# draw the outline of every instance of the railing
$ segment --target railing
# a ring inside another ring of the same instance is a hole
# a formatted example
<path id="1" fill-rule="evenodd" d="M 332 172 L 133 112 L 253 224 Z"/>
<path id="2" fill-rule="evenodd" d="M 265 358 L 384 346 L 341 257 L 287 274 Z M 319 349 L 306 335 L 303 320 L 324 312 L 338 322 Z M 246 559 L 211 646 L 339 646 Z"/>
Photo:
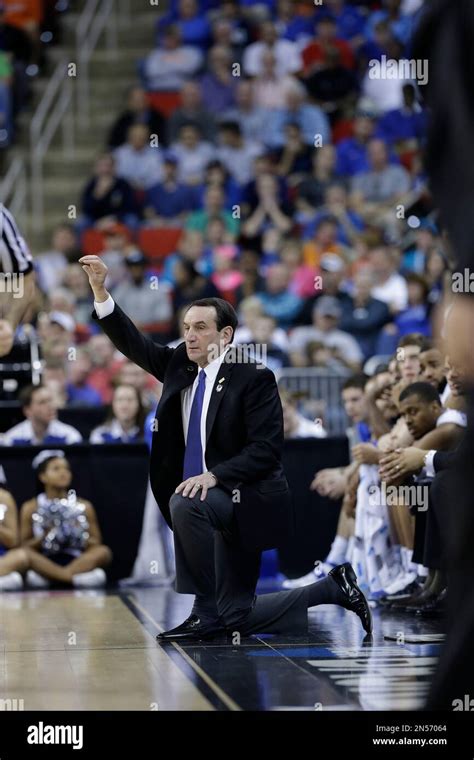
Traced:
<path id="1" fill-rule="evenodd" d="M 33 228 L 35 232 L 41 232 L 43 228 L 44 208 L 43 165 L 45 155 L 59 127 L 62 128 L 63 153 L 66 162 L 73 153 L 74 149 L 74 128 L 72 88 L 73 77 L 69 75 L 69 64 L 64 58 L 58 64 L 48 84 L 30 124 L 31 168 L 31 177 Z"/>
<path id="2" fill-rule="evenodd" d="M 0 184 L 0 202 L 4 204 L 12 213 L 18 222 L 21 231 L 25 236 L 28 231 L 27 218 L 28 220 L 28 185 L 26 167 L 24 160 L 16 156 L 10 164 L 6 173 Z"/>
<path id="3" fill-rule="evenodd" d="M 351 374 L 349 370 L 336 373 L 324 369 L 314 368 L 285 368 L 275 372 L 279 386 L 300 398 L 300 405 L 303 412 L 309 417 L 322 419 L 325 428 L 329 435 L 345 435 L 348 420 L 343 408 L 341 397 L 342 387 L 345 381 Z"/>
<path id="4" fill-rule="evenodd" d="M 79 20 L 76 30 L 76 44 L 78 68 L 77 87 L 77 98 L 78 120 L 81 128 L 87 128 L 90 121 L 90 107 L 89 103 L 90 85 L 89 66 L 92 55 L 103 32 L 105 31 L 107 49 L 112 59 L 117 56 L 117 18 L 118 8 L 115 0 L 89 0 Z M 126 11 L 130 12 L 129 6 L 125 6 Z"/>

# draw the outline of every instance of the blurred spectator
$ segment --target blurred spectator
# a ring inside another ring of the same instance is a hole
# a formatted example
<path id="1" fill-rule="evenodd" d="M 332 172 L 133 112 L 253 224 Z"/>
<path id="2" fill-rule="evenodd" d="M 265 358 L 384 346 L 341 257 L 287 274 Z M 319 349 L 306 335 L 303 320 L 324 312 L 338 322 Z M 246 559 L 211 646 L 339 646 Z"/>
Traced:
<path id="1" fill-rule="evenodd" d="M 92 369 L 92 362 L 89 353 L 88 347 L 77 347 L 75 352 L 74 359 L 67 363 L 68 371 L 66 390 L 67 392 L 67 402 L 68 406 L 99 406 L 103 403 L 99 392 L 89 384 L 88 379 Z"/>
<path id="2" fill-rule="evenodd" d="M 285 125 L 289 122 L 298 124 L 301 130 L 304 141 L 308 146 L 323 145 L 331 141 L 329 122 L 323 111 L 317 106 L 307 102 L 305 89 L 298 81 L 286 87 L 286 103 L 285 108 L 274 111 L 269 118 L 268 129 L 265 141 L 270 147 L 277 148 L 282 147 L 285 143 Z"/>
<path id="3" fill-rule="evenodd" d="M 389 310 L 386 304 L 372 297 L 371 293 L 374 283 L 374 277 L 372 271 L 366 267 L 358 270 L 353 279 L 354 286 L 352 296 L 344 300 L 342 307 L 342 316 L 340 324 L 340 329 L 355 337 L 362 351 L 365 360 L 377 352 L 377 341 L 381 330 L 391 319 Z"/>
<path id="4" fill-rule="evenodd" d="M 438 233 L 436 226 L 430 219 L 422 219 L 414 235 L 414 243 L 404 252 L 402 261 L 403 269 L 421 274 L 424 273 L 427 256 L 428 253 L 435 243 Z"/>
<path id="5" fill-rule="evenodd" d="M 333 354 L 335 352 L 321 341 L 311 341 L 306 344 L 306 355 L 304 365 L 313 368 L 319 368 L 331 371 L 339 374 L 345 370 L 345 364 Z"/>
<path id="6" fill-rule="evenodd" d="M 136 226 L 138 222 L 137 208 L 133 190 L 129 183 L 123 179 L 118 177 L 116 172 L 115 159 L 111 154 L 105 153 L 96 160 L 93 178 L 87 183 L 82 195 L 81 207 L 84 217 L 78 223 L 78 227 L 81 232 L 89 226 L 93 226 L 99 222 L 112 219 L 118 220 L 129 226 Z"/>
<path id="7" fill-rule="evenodd" d="M 207 48 L 210 38 L 210 26 L 205 14 L 201 12 L 199 5 L 197 0 L 178 0 L 176 9 L 176 13 L 169 13 L 159 20 L 157 26 L 158 33 L 171 22 L 178 29 L 184 45 L 195 47 L 204 50 Z M 162 42 L 158 34 L 157 45 L 159 46 Z"/>
<path id="8" fill-rule="evenodd" d="M 254 346 L 252 353 L 257 360 L 275 372 L 290 365 L 288 356 L 274 341 L 274 336 L 276 325 L 275 318 L 264 314 L 255 320 L 251 333 L 250 344 Z"/>
<path id="9" fill-rule="evenodd" d="M 431 325 L 428 316 L 428 305 L 427 300 L 429 289 L 427 281 L 420 275 L 416 273 L 408 273 L 406 278 L 408 297 L 408 302 L 407 307 L 396 315 L 395 323 L 401 336 L 414 332 L 429 336 L 431 335 Z"/>
<path id="10" fill-rule="evenodd" d="M 430 289 L 428 297 L 428 301 L 430 305 L 436 304 L 441 298 L 443 290 L 443 281 L 446 275 L 450 276 L 448 263 L 442 250 L 436 247 L 432 247 L 427 253 L 426 257 L 424 275 Z"/>
<path id="11" fill-rule="evenodd" d="M 365 30 L 365 34 L 370 40 L 373 36 L 375 27 L 381 22 L 388 22 L 390 30 L 394 37 L 404 45 L 407 45 L 412 29 L 412 17 L 401 12 L 401 0 L 382 0 L 383 10 L 374 11 L 369 15 Z"/>
<path id="12" fill-rule="evenodd" d="M 292 363 L 296 366 L 304 366 L 307 344 L 311 341 L 319 341 L 332 350 L 334 356 L 346 366 L 356 370 L 360 368 L 360 364 L 363 358 L 362 352 L 357 342 L 352 336 L 338 328 L 342 315 L 342 309 L 336 298 L 328 296 L 323 296 L 318 299 L 313 308 L 313 326 L 303 326 L 294 328 L 290 335 L 290 352 Z"/>
<path id="13" fill-rule="evenodd" d="M 344 261 L 338 254 L 332 253 L 324 253 L 321 257 L 319 267 L 319 281 L 316 274 L 314 281 L 314 294 L 310 296 L 305 300 L 303 308 L 299 318 L 299 323 L 304 324 L 312 324 L 313 320 L 313 309 L 317 301 L 323 296 L 330 296 L 337 299 L 342 308 L 348 301 L 350 305 L 349 295 L 342 288 L 343 281 L 346 267 Z"/>
<path id="14" fill-rule="evenodd" d="M 217 157 L 227 169 L 234 180 L 240 185 L 246 185 L 252 178 L 252 171 L 254 159 L 263 152 L 263 147 L 261 144 L 249 141 L 242 136 L 242 132 L 238 123 L 230 121 L 220 122 L 219 129 L 219 146 L 217 150 Z"/>
<path id="15" fill-rule="evenodd" d="M 228 122 L 236 122 L 239 126 L 244 139 L 253 142 L 263 142 L 264 134 L 266 126 L 267 112 L 262 103 L 255 93 L 255 83 L 248 80 L 243 80 L 238 83 L 235 95 L 235 106 L 224 113 L 222 119 Z"/>
<path id="16" fill-rule="evenodd" d="M 315 422 L 304 417 L 298 410 L 296 401 L 289 392 L 280 389 L 280 398 L 282 403 L 284 430 L 284 436 L 285 440 L 303 438 L 323 438 L 328 435 L 321 423 L 321 421 Z"/>
<path id="17" fill-rule="evenodd" d="M 262 74 L 263 68 L 263 53 L 268 50 L 274 54 L 276 61 L 276 71 L 278 78 L 289 74 L 297 74 L 302 68 L 302 60 L 297 45 L 292 41 L 285 39 L 279 39 L 277 30 L 275 24 L 270 21 L 266 21 L 261 24 L 259 29 L 260 35 L 260 40 L 251 44 L 245 49 L 243 57 L 243 68 L 246 75 L 251 76 L 258 76 Z"/>
<path id="18" fill-rule="evenodd" d="M 98 253 L 108 268 L 106 283 L 107 287 L 110 291 L 126 278 L 125 256 L 134 249 L 130 242 L 131 238 L 130 233 L 126 226 L 122 224 L 114 222 L 108 222 L 103 228 L 103 233 L 104 249 Z"/>
<path id="19" fill-rule="evenodd" d="M 151 280 L 146 275 L 148 261 L 141 251 L 129 253 L 125 260 L 128 271 L 128 278 L 116 288 L 111 295 L 140 330 L 150 330 L 159 323 L 168 323 L 172 317 L 172 308 L 170 292 L 167 283 L 159 282 L 157 277 Z"/>
<path id="20" fill-rule="evenodd" d="M 148 105 L 146 92 L 142 86 L 134 85 L 127 91 L 127 107 L 116 119 L 110 130 L 107 143 L 110 149 L 118 148 L 126 142 L 130 127 L 137 124 L 141 124 L 148 127 L 149 133 L 158 136 L 160 145 L 167 145 L 166 132 L 166 121 L 162 114 L 157 110 Z"/>
<path id="21" fill-rule="evenodd" d="M 334 19 L 330 16 L 322 16 L 317 23 L 315 31 L 315 38 L 303 49 L 302 56 L 304 67 L 304 76 L 305 78 L 327 66 L 328 62 L 328 57 L 331 55 L 334 48 L 339 52 L 340 62 L 345 69 L 354 69 L 355 61 L 354 55 L 349 44 L 345 40 L 337 38 L 337 25 Z"/>
<path id="22" fill-rule="evenodd" d="M 23 445 L 68 445 L 78 443 L 83 439 L 80 433 L 74 428 L 59 421 L 57 417 L 57 409 L 53 401 L 53 393 L 43 385 L 24 387 L 18 397 L 26 420 L 14 426 L 3 435 L 2 444 L 8 446 Z"/>
<path id="23" fill-rule="evenodd" d="M 289 238 L 284 241 L 281 246 L 279 255 L 280 259 L 286 266 L 290 273 L 290 291 L 301 297 L 306 297 L 314 295 L 315 289 L 315 270 L 303 263 L 303 256 L 302 247 L 300 241 L 295 238 Z"/>
<path id="24" fill-rule="evenodd" d="M 277 5 L 275 19 L 275 26 L 279 37 L 297 43 L 299 48 L 312 38 L 313 31 L 313 24 L 311 18 L 301 15 L 292 0 L 277 0 Z"/>
<path id="25" fill-rule="evenodd" d="M 157 402 L 161 395 L 162 383 L 145 371 L 143 368 L 132 362 L 127 360 L 121 366 L 115 377 L 114 384 L 131 385 L 138 390 L 145 410 L 151 409 L 155 410 Z"/>
<path id="26" fill-rule="evenodd" d="M 200 274 L 196 269 L 193 263 L 185 259 L 178 258 L 174 265 L 174 274 L 175 286 L 172 293 L 173 305 L 173 311 L 175 315 L 183 306 L 188 304 L 195 300 L 210 297 L 220 297 L 221 295 L 218 289 L 213 282 Z"/>
<path id="27" fill-rule="evenodd" d="M 185 82 L 199 71 L 203 62 L 203 55 L 199 49 L 182 43 L 180 29 L 175 25 L 170 25 L 164 29 L 159 47 L 149 53 L 142 63 L 140 69 L 144 84 L 147 90 L 168 91 L 180 91 Z"/>
<path id="28" fill-rule="evenodd" d="M 243 343 L 247 344 L 251 342 L 251 338 L 256 325 L 259 318 L 265 315 L 261 299 L 257 296 L 252 296 L 246 298 L 240 302 L 238 310 L 239 318 L 239 325 L 236 329 L 234 337 L 234 343 Z M 285 353 L 288 347 L 288 336 L 285 329 L 276 326 L 272 333 L 272 342 Z"/>
<path id="29" fill-rule="evenodd" d="M 232 213 L 226 210 L 224 206 L 225 198 L 223 190 L 218 186 L 210 185 L 205 192 L 204 205 L 204 209 L 196 211 L 190 214 L 184 227 L 188 230 L 198 231 L 204 234 L 208 225 L 210 220 L 217 217 L 221 218 L 225 224 L 228 232 L 234 235 L 238 235 L 240 226 L 239 218 L 235 217 Z"/>
<path id="30" fill-rule="evenodd" d="M 347 177 L 351 177 L 355 175 L 369 170 L 369 165 L 367 155 L 367 147 L 374 134 L 375 126 L 376 121 L 372 113 L 359 109 L 356 114 L 353 124 L 353 136 L 348 138 L 342 139 L 337 146 L 337 161 L 336 168 L 337 174 Z"/>
<path id="31" fill-rule="evenodd" d="M 336 37 L 349 42 L 354 49 L 360 46 L 363 40 L 365 22 L 364 17 L 358 8 L 348 4 L 343 0 L 325 0 L 319 12 L 319 16 L 328 15 L 333 19 L 336 25 Z"/>
<path id="32" fill-rule="evenodd" d="M 297 186 L 297 195 L 295 203 L 298 213 L 298 221 L 305 222 L 312 218 L 316 209 L 323 204 L 325 191 L 333 181 L 337 179 L 336 164 L 336 152 L 334 146 L 330 145 L 324 145 L 313 150 L 312 159 L 312 167 L 308 177 L 302 180 Z"/>
<path id="33" fill-rule="evenodd" d="M 69 263 L 78 259 L 80 254 L 77 243 L 76 235 L 72 225 L 62 223 L 55 228 L 52 234 L 51 245 L 51 249 L 40 254 L 35 261 L 35 265 L 37 274 L 37 282 L 44 293 L 49 293 L 59 285 L 61 281 L 63 273 Z"/>
<path id="34" fill-rule="evenodd" d="M 268 268 L 265 285 L 265 289 L 257 295 L 261 302 L 265 313 L 271 316 L 275 319 L 278 326 L 285 328 L 289 328 L 296 320 L 301 309 L 302 299 L 290 291 L 290 273 L 284 264 L 274 264 Z"/>
<path id="35" fill-rule="evenodd" d="M 382 301 L 387 304 L 392 314 L 396 314 L 406 308 L 408 303 L 408 293 L 406 281 L 397 271 L 397 263 L 394 254 L 386 247 L 378 247 L 371 251 L 370 256 L 370 265 L 374 274 L 375 284 L 372 290 L 372 296 L 376 299 Z"/>
<path id="36" fill-rule="evenodd" d="M 76 323 L 84 326 L 90 323 L 90 317 L 92 304 L 89 287 L 81 266 L 78 262 L 69 265 L 64 272 L 62 280 L 62 284 L 74 296 L 74 310 L 72 315 Z"/>
<path id="37" fill-rule="evenodd" d="M 365 225 L 361 217 L 349 207 L 349 199 L 345 186 L 340 183 L 334 182 L 326 188 L 324 195 L 324 203 L 310 222 L 303 229 L 303 239 L 311 238 L 314 234 L 315 230 L 323 219 L 331 218 L 337 221 L 337 242 L 343 245 L 355 245 Z"/>
<path id="38" fill-rule="evenodd" d="M 270 50 L 265 50 L 262 55 L 261 64 L 261 72 L 252 80 L 253 98 L 253 102 L 258 106 L 268 111 L 285 108 L 286 104 L 288 89 L 299 81 L 295 77 L 289 74 L 279 76 L 277 72 L 277 61 L 274 53 Z"/>
<path id="39" fill-rule="evenodd" d="M 0 50 L 0 148 L 4 148 L 10 145 L 13 138 L 13 114 L 12 91 L 11 87 L 13 82 L 13 67 L 9 53 Z"/>
<path id="40" fill-rule="evenodd" d="M 325 55 L 325 62 L 316 70 L 305 78 L 305 84 L 309 94 L 313 100 L 323 107 L 328 114 L 332 114 L 331 118 L 335 119 L 340 111 L 349 107 L 355 102 L 359 89 L 358 80 L 354 72 L 350 70 L 342 64 L 340 51 L 335 47 L 329 47 Z"/>
<path id="41" fill-rule="evenodd" d="M 179 181 L 185 184 L 195 185 L 203 182 L 204 172 L 207 165 L 215 156 L 215 149 L 212 144 L 201 139 L 201 134 L 198 127 L 193 122 L 182 126 L 179 132 L 177 141 L 172 144 L 171 148 L 178 161 L 178 177 Z"/>
<path id="42" fill-rule="evenodd" d="M 114 390 L 111 407 L 104 424 L 97 427 L 92 431 L 89 439 L 91 444 L 115 443 L 131 443 L 143 440 L 144 430 L 145 413 L 140 394 L 136 387 L 120 383 Z"/>
<path id="43" fill-rule="evenodd" d="M 88 382 L 92 387 L 98 391 L 104 404 L 110 403 L 112 398 L 112 385 L 114 379 L 124 360 L 115 358 L 115 348 L 109 339 L 105 334 L 98 334 L 91 337 L 87 345 L 93 367 L 88 377 Z"/>
<path id="44" fill-rule="evenodd" d="M 336 218 L 332 216 L 323 216 L 314 230 L 314 234 L 312 239 L 304 243 L 303 250 L 304 260 L 307 265 L 311 267 L 318 267 L 323 253 L 330 253 L 335 254 L 345 261 L 345 253 L 343 247 L 337 242 L 338 236 L 338 222 Z"/>
<path id="45" fill-rule="evenodd" d="M 196 189 L 198 207 L 203 207 L 207 190 L 212 186 L 216 186 L 222 189 L 225 196 L 225 201 L 224 205 L 226 209 L 231 210 L 240 203 L 242 197 L 243 191 L 220 160 L 214 159 L 207 164 L 205 172 L 204 182 L 200 187 Z"/>
<path id="46" fill-rule="evenodd" d="M 403 84 L 402 91 L 403 103 L 400 108 L 391 110 L 385 113 L 379 121 L 377 133 L 386 141 L 391 144 L 395 144 L 400 148 L 412 148 L 417 144 L 422 142 L 427 128 L 427 116 L 425 111 L 417 101 L 415 86 L 411 83 Z"/>
<path id="47" fill-rule="evenodd" d="M 370 101 L 375 113 L 381 116 L 388 111 L 401 108 L 403 105 L 403 86 L 410 81 L 401 75 L 394 77 L 373 75 L 379 73 L 369 67 L 362 81 L 361 90 L 361 95 Z M 390 60 L 398 63 L 402 57 L 403 53 L 403 47 L 399 41 L 393 38 L 389 38 L 382 53 Z M 375 59 L 371 59 L 370 63 Z"/>
<path id="48" fill-rule="evenodd" d="M 213 258 L 213 273 L 211 276 L 211 280 L 216 287 L 229 301 L 235 305 L 235 291 L 242 283 L 243 277 L 238 269 L 237 258 L 238 250 L 235 245 L 215 246 Z"/>
<path id="49" fill-rule="evenodd" d="M 164 282 L 170 285 L 175 285 L 175 272 L 174 270 L 176 262 L 182 259 L 192 263 L 201 274 L 207 275 L 213 268 L 203 261 L 204 247 L 204 237 L 201 231 L 195 230 L 188 231 L 184 231 L 179 241 L 177 251 L 171 254 L 166 257 L 160 279 L 160 282 Z"/>
<path id="50" fill-rule="evenodd" d="M 208 62 L 207 71 L 200 80 L 203 104 L 206 109 L 214 114 L 222 113 L 235 105 L 235 96 L 238 78 L 233 75 L 231 53 L 227 48 L 221 45 L 215 45 L 209 50 L 207 61 Z"/>
<path id="51" fill-rule="evenodd" d="M 286 139 L 284 146 L 275 152 L 276 171 L 280 176 L 287 177 L 288 184 L 292 186 L 296 184 L 312 171 L 312 162 L 313 148 L 305 144 L 300 127 L 297 123 L 288 122 L 284 128 Z"/>
<path id="52" fill-rule="evenodd" d="M 163 158 L 163 174 L 162 181 L 153 185 L 146 191 L 144 201 L 145 209 L 144 214 L 147 220 L 159 223 L 181 225 L 185 219 L 187 213 L 195 209 L 197 205 L 196 195 L 189 186 L 178 181 L 178 159 L 173 153 L 167 152 Z"/>
<path id="53" fill-rule="evenodd" d="M 279 204 L 278 193 L 278 184 L 276 178 L 271 173 L 259 175 L 256 182 L 257 200 L 257 204 L 250 215 L 243 224 L 242 231 L 245 236 L 251 238 L 264 233 L 269 227 L 273 227 L 281 233 L 286 233 L 290 231 L 293 225 L 291 215 L 291 209 L 288 203 L 284 204 Z"/>
<path id="54" fill-rule="evenodd" d="M 369 170 L 355 175 L 352 180 L 351 187 L 354 206 L 365 219 L 393 208 L 410 189 L 410 176 L 404 167 L 389 164 L 387 147 L 382 140 L 373 138 L 368 145 L 368 152 Z"/>
<path id="55" fill-rule="evenodd" d="M 171 143 L 176 137 L 182 127 L 188 124 L 193 124 L 197 126 L 204 140 L 210 142 L 214 142 L 216 135 L 216 127 L 214 114 L 202 106 L 202 97 L 201 88 L 198 82 L 194 81 L 188 81 L 184 83 L 180 92 L 181 100 L 181 105 L 169 116 L 167 131 L 168 142 Z"/>
<path id="56" fill-rule="evenodd" d="M 146 190 L 161 180 L 162 176 L 162 160 L 159 148 L 150 144 L 150 135 L 148 125 L 136 124 L 130 127 L 127 134 L 127 142 L 122 145 L 114 151 L 117 176 L 128 181 L 136 190 Z"/>
<path id="57" fill-rule="evenodd" d="M 250 296 L 253 296 L 257 293 L 262 290 L 264 281 L 259 271 L 260 257 L 258 251 L 250 248 L 244 248 L 241 252 L 238 264 L 240 272 L 242 276 L 242 282 L 236 289 L 235 294 L 236 304 L 239 305 L 242 301 Z"/>

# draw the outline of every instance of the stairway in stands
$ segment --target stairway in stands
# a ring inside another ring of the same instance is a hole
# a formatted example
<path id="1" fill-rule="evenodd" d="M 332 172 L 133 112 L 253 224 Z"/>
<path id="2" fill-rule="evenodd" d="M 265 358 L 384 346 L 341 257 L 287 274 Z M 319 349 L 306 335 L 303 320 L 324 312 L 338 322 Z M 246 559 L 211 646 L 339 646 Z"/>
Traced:
<path id="1" fill-rule="evenodd" d="M 154 44 L 154 25 L 158 12 L 164 10 L 164 4 L 160 4 L 160 8 L 142 0 L 129 0 L 131 20 L 127 21 L 121 16 L 118 21 L 118 56 L 112 60 L 107 50 L 105 36 L 101 38 L 90 62 L 90 127 L 82 131 L 76 128 L 76 147 L 74 155 L 65 161 L 62 148 L 61 133 L 59 129 L 50 147 L 44 163 L 44 191 L 45 225 L 43 234 L 35 233 L 29 224 L 28 240 L 33 253 L 37 253 L 49 247 L 51 233 L 55 225 L 67 220 L 68 205 L 76 204 L 79 212 L 79 201 L 82 188 L 91 175 L 94 159 L 104 146 L 109 127 L 115 118 L 125 106 L 125 94 L 128 87 L 138 81 L 136 64 L 138 59 L 144 57 Z M 32 105 L 20 117 L 20 140 L 11 153 L 22 156 L 26 161 L 29 174 L 29 124 L 33 113 L 47 85 L 47 77 L 34 82 Z M 68 62 L 75 61 L 75 31 L 79 14 L 70 12 L 63 17 L 63 37 L 61 46 L 49 50 L 50 70 L 54 70 L 56 63 L 65 55 Z"/>

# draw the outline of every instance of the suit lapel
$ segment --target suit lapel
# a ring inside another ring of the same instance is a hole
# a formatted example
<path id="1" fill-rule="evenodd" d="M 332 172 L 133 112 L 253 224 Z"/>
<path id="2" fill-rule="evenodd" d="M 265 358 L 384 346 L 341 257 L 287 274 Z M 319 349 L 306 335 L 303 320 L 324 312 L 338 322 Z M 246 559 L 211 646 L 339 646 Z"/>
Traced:
<path id="1" fill-rule="evenodd" d="M 229 384 L 230 374 L 234 364 L 229 360 L 231 356 L 227 356 L 227 362 L 225 359 L 221 365 L 217 374 L 211 394 L 206 419 L 206 442 L 207 444 L 212 427 L 214 423 L 219 406 L 224 396 Z M 233 351 L 230 348 L 229 354 Z"/>

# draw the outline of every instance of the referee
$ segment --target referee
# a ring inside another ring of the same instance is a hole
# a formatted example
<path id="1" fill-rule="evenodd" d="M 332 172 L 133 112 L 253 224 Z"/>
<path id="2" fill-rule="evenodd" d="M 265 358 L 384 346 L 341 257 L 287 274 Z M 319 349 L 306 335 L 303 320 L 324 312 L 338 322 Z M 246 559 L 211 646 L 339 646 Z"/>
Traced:
<path id="1" fill-rule="evenodd" d="M 25 314 L 34 297 L 35 292 L 33 262 L 28 246 L 19 231 L 13 216 L 4 205 L 0 203 L 0 357 L 6 356 L 12 349 L 15 331 Z"/>

